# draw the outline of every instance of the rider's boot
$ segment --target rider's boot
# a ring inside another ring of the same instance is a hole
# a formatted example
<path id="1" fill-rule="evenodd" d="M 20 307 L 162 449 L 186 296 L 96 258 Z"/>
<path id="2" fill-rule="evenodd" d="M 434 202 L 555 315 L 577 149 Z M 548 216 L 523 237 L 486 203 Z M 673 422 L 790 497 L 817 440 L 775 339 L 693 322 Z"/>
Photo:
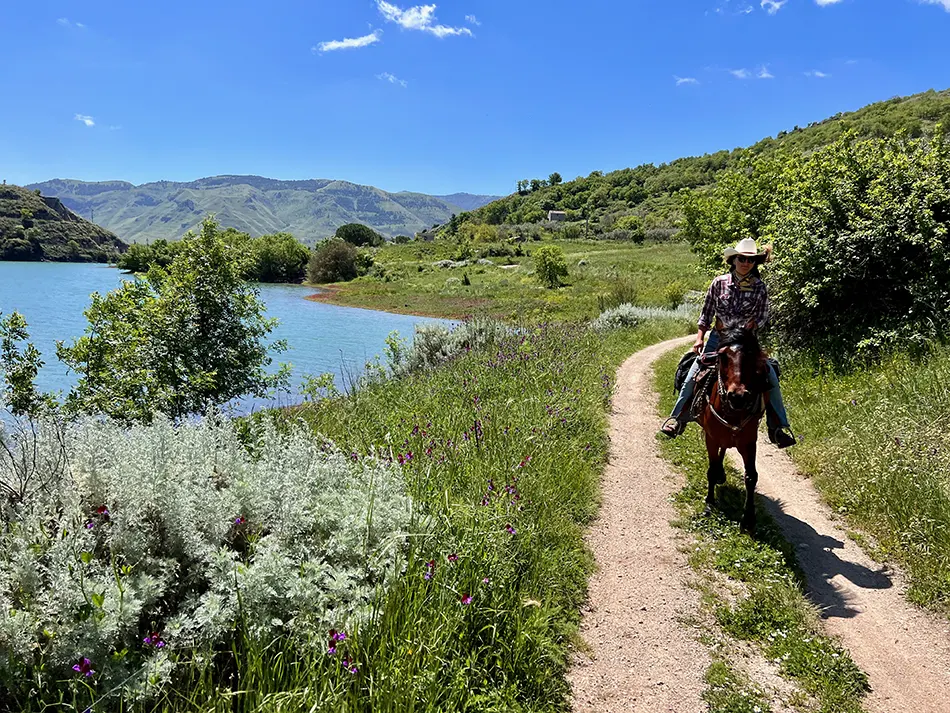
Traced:
<path id="1" fill-rule="evenodd" d="M 671 439 L 675 438 L 682 433 L 687 423 L 680 418 L 670 417 L 662 425 L 659 433 Z"/>
<path id="2" fill-rule="evenodd" d="M 768 433 L 769 439 L 772 443 L 777 445 L 780 450 L 796 444 L 797 440 L 791 432 L 790 427 L 786 432 L 786 428 L 778 428 L 774 429 L 768 429 Z"/>

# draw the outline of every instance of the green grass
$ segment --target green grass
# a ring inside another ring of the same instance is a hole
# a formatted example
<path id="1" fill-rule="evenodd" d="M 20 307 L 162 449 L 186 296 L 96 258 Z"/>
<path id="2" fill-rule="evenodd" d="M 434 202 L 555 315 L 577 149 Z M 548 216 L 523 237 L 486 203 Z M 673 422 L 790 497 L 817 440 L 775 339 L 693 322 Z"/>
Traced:
<path id="1" fill-rule="evenodd" d="M 909 576 L 909 597 L 921 604 L 950 615 L 950 430 L 946 429 L 950 411 L 950 352 L 943 350 L 920 362 L 898 356 L 876 367 L 846 374 L 791 365 L 783 379 L 783 391 L 795 431 L 803 435 L 800 444 L 790 451 L 797 465 L 814 478 L 814 483 L 835 510 L 846 516 L 849 522 L 871 536 L 871 554 L 900 562 Z"/>
<path id="2" fill-rule="evenodd" d="M 771 709 L 764 691 L 749 680 L 748 676 L 739 671 L 722 658 L 714 658 L 703 677 L 707 686 L 703 696 L 709 707 L 709 713 L 771 713 Z"/>
<path id="3" fill-rule="evenodd" d="M 432 266 L 435 261 L 452 258 L 457 250 L 456 244 L 446 241 L 383 246 L 376 254 L 376 262 L 385 267 L 387 278 L 367 277 L 331 286 L 321 299 L 344 305 L 390 311 L 454 318 L 477 314 L 486 314 L 510 320 L 545 320 L 574 321 L 596 317 L 602 309 L 598 299 L 619 289 L 624 298 L 646 306 L 667 306 L 687 290 L 705 291 L 708 279 L 699 269 L 697 261 L 684 243 L 657 243 L 638 246 L 633 243 L 590 241 L 552 241 L 565 251 L 569 272 L 563 287 L 547 290 L 534 277 L 533 257 L 490 258 L 494 265 L 472 265 L 462 268 L 441 268 Z M 528 252 L 551 241 L 525 243 L 523 249 Z M 471 286 L 461 283 L 467 273 Z M 504 268 L 508 262 L 518 267 Z"/>
<path id="4" fill-rule="evenodd" d="M 570 693 L 564 674 L 594 562 L 583 541 L 584 528 L 597 511 L 600 479 L 608 448 L 606 408 L 613 389 L 615 368 L 626 356 L 646 345 L 682 333 L 682 325 L 667 321 L 605 334 L 574 326 L 528 327 L 489 350 L 473 351 L 434 371 L 372 385 L 350 395 L 321 401 L 296 412 L 319 434 L 359 458 L 371 452 L 400 464 L 418 508 L 418 524 L 403 555 L 404 572 L 390 589 L 379 593 L 372 611 L 349 628 L 347 641 L 336 656 L 327 655 L 325 641 L 264 643 L 239 637 L 230 651 L 218 652 L 217 667 L 192 667 L 193 678 L 179 682 L 180 698 L 171 696 L 135 710 L 311 712 L 562 711 Z M 340 664 L 343 653 L 360 669 L 354 675 Z"/>
<path id="5" fill-rule="evenodd" d="M 675 495 L 682 518 L 678 524 L 692 534 L 696 543 L 690 557 L 691 565 L 706 578 L 724 577 L 736 585 L 739 595 L 731 598 L 712 587 L 706 587 L 704 599 L 722 630 L 736 639 L 755 642 L 766 657 L 776 663 L 782 673 L 815 699 L 817 710 L 839 713 L 862 711 L 861 700 L 867 688 L 867 677 L 835 641 L 824 635 L 815 610 L 803 595 L 803 583 L 790 546 L 784 541 L 774 521 L 761 506 L 757 508 L 758 526 L 754 539 L 739 531 L 745 494 L 741 475 L 729 467 L 727 484 L 717 489 L 717 510 L 712 516 L 703 516 L 707 459 L 700 429 L 691 425 L 680 438 L 662 443 L 663 454 L 688 477 L 685 487 Z M 662 396 L 660 410 L 667 414 L 675 398 L 669 386 L 680 354 L 673 352 L 660 359 L 655 370 L 655 383 Z M 731 687 L 717 684 L 718 711 L 746 711 L 744 695 L 730 694 Z M 707 676 L 722 677 L 714 672 Z"/>

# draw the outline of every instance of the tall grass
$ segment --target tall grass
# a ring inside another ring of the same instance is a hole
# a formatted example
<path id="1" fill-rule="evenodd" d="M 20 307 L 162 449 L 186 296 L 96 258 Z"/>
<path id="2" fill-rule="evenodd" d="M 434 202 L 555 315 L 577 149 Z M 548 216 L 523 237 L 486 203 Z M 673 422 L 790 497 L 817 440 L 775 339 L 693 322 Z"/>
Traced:
<path id="1" fill-rule="evenodd" d="M 797 464 L 809 475 L 832 506 L 873 538 L 878 556 L 902 562 L 910 579 L 909 597 L 922 604 L 950 614 L 950 428 L 950 351 L 943 350 L 922 361 L 897 356 L 871 369 L 844 374 L 792 365 L 783 378 L 783 388 L 793 426 L 804 438 L 791 452 Z"/>

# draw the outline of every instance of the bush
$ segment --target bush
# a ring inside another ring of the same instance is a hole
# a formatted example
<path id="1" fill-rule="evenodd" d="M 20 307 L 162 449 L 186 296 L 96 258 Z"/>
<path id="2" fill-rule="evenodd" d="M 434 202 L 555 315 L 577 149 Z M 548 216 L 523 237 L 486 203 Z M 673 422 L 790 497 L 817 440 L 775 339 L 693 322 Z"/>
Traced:
<path id="1" fill-rule="evenodd" d="M 373 256 L 370 252 L 363 250 L 357 252 L 355 263 L 356 270 L 358 276 L 363 276 L 369 274 L 373 269 L 375 264 L 375 260 Z"/>
<path id="2" fill-rule="evenodd" d="M 393 467 L 370 458 L 353 461 L 301 427 L 264 427 L 249 434 L 255 453 L 249 454 L 229 420 L 213 418 L 175 426 L 167 421 L 126 429 L 110 422 L 86 421 L 63 430 L 51 422 L 4 439 L 12 451 L 0 460 L 0 482 L 17 490 L 18 499 L 0 502 L 5 526 L 0 534 L 0 697 L 11 710 L 36 709 L 45 703 L 61 705 L 64 694 L 71 710 L 84 710 L 99 697 L 102 710 L 119 709 L 117 703 L 157 697 L 168 683 L 197 674 L 182 669 L 199 667 L 215 678 L 228 676 L 229 657 L 214 657 L 250 638 L 267 644 L 277 637 L 305 643 L 324 640 L 329 629 L 353 625 L 376 591 L 394 578 L 397 548 L 410 524 L 410 505 L 401 476 Z"/>
<path id="3" fill-rule="evenodd" d="M 699 310 L 693 307 L 681 306 L 675 309 L 668 309 L 656 307 L 644 307 L 627 304 L 623 304 L 606 310 L 590 324 L 596 331 L 605 331 L 625 327 L 634 327 L 645 322 L 657 320 L 675 320 L 688 327 L 694 327 L 697 319 Z"/>
<path id="4" fill-rule="evenodd" d="M 352 280 L 358 276 L 357 263 L 357 251 L 354 246 L 342 240 L 332 239 L 327 241 L 320 247 L 312 253 L 308 267 L 308 279 L 311 283 L 320 284 Z"/>
<path id="5" fill-rule="evenodd" d="M 562 278 L 568 276 L 568 269 L 563 251 L 558 245 L 542 245 L 535 251 L 534 258 L 536 272 L 540 282 L 547 287 L 554 288 L 559 286 Z"/>
<path id="6" fill-rule="evenodd" d="M 584 234 L 584 230 L 582 226 L 576 223 L 565 223 L 557 230 L 559 238 L 566 240 L 579 240 L 583 238 Z"/>
<path id="7" fill-rule="evenodd" d="M 399 377 L 437 367 L 468 351 L 482 349 L 486 346 L 496 344 L 510 333 L 510 329 L 500 322 L 486 319 L 470 319 L 451 329 L 441 324 L 422 324 L 417 326 L 411 347 L 407 348 L 395 335 L 389 339 L 388 359 L 391 373 Z"/>
<path id="8" fill-rule="evenodd" d="M 396 244 L 406 244 L 410 243 L 412 239 L 410 236 L 402 235 L 398 235 L 393 238 L 393 242 Z"/>
<path id="9" fill-rule="evenodd" d="M 376 247 L 382 245 L 384 241 L 383 237 L 368 226 L 357 223 L 350 223 L 339 227 L 335 233 L 335 237 L 338 239 L 359 247 L 364 246 Z"/>
<path id="10" fill-rule="evenodd" d="M 674 280 L 666 285 L 664 289 L 664 297 L 667 304 L 671 309 L 675 309 L 682 304 L 688 289 L 684 283 L 678 280 Z"/>
<path id="11" fill-rule="evenodd" d="M 628 239 L 638 244 L 643 243 L 645 236 L 645 232 L 643 222 L 640 217 L 633 215 L 626 215 L 617 219 L 613 227 L 615 231 L 625 231 L 629 235 Z"/>

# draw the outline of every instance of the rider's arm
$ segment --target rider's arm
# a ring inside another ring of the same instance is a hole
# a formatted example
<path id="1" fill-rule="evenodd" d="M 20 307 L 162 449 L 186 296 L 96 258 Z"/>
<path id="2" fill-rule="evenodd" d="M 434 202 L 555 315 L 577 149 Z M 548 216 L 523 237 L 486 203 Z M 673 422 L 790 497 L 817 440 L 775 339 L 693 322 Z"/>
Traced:
<path id="1" fill-rule="evenodd" d="M 703 345 L 705 335 L 711 328 L 715 314 L 717 281 L 715 279 L 708 288 L 698 323 L 698 329 L 695 341 L 692 348 L 697 353 L 701 352 Z"/>

